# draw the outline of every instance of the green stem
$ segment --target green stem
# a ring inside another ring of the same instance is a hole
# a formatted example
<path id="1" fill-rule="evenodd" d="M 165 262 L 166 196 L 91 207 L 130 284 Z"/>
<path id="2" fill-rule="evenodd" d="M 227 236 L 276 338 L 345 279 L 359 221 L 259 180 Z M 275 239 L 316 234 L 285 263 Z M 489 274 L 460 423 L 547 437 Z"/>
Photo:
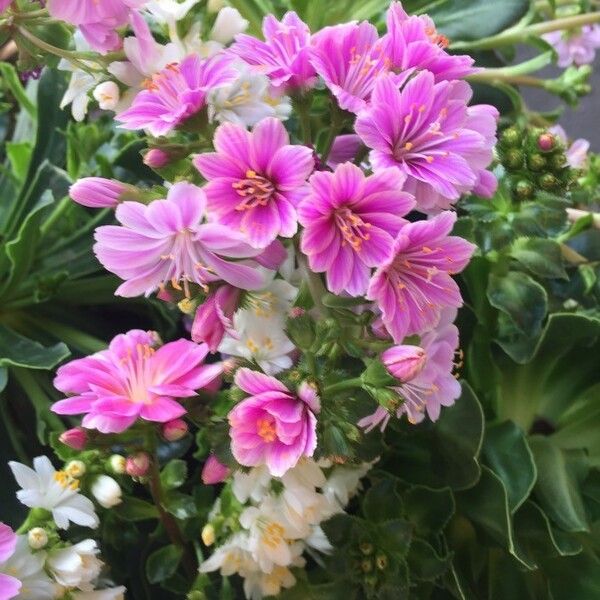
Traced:
<path id="1" fill-rule="evenodd" d="M 94 353 L 106 349 L 107 342 L 71 326 L 42 318 L 31 316 L 29 313 L 24 316 L 28 321 L 61 340 L 71 347 L 73 347 L 84 353 Z"/>
<path id="2" fill-rule="evenodd" d="M 363 383 L 361 378 L 353 378 L 338 382 L 327 387 L 323 390 L 324 394 L 330 394 L 352 389 L 358 389 L 362 387 Z"/>
<path id="3" fill-rule="evenodd" d="M 524 42 L 528 37 L 537 36 L 556 31 L 565 30 L 576 29 L 585 25 L 600 23 L 600 12 L 593 12 L 537 23 L 524 27 L 510 28 L 498 34 L 484 39 L 471 42 L 456 42 L 451 45 L 452 50 L 474 50 L 493 49 L 502 46 L 516 44 L 520 42 Z"/>
<path id="4" fill-rule="evenodd" d="M 326 164 L 333 145 L 333 143 L 336 137 L 342 129 L 344 124 L 344 118 L 342 113 L 337 105 L 336 101 L 332 98 L 331 102 L 332 106 L 332 121 L 329 128 L 325 144 L 323 148 L 321 159 L 322 163 Z"/>
<path id="5" fill-rule="evenodd" d="M 4 394 L 0 394 L 0 418 L 1 418 L 8 436 L 10 443 L 17 457 L 21 462 L 26 463 L 29 461 L 28 455 L 19 437 L 19 431 L 10 413 L 8 406 L 8 397 Z"/>
<path id="6" fill-rule="evenodd" d="M 299 117 L 301 136 L 303 143 L 308 146 L 312 146 L 312 133 L 310 111 L 312 104 L 312 94 L 308 93 L 299 93 L 293 100 L 294 107 Z"/>
<path id="7" fill-rule="evenodd" d="M 43 237 L 50 231 L 51 231 L 55 224 L 63 218 L 65 214 L 73 205 L 73 201 L 69 197 L 65 197 L 60 201 L 58 205 L 48 218 L 42 225 L 40 228 L 41 236 Z"/>
<path id="8" fill-rule="evenodd" d="M 320 316 L 325 316 L 329 314 L 328 308 L 323 304 L 322 299 L 327 292 L 319 274 L 314 272 L 309 268 L 307 260 L 296 243 L 296 255 L 299 266 L 306 279 L 308 287 L 316 309 Z"/>

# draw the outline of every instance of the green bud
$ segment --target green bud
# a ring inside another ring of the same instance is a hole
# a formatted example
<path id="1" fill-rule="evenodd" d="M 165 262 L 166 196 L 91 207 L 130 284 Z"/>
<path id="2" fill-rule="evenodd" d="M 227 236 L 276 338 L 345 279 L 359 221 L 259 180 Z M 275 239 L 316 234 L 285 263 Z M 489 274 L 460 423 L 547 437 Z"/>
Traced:
<path id="1" fill-rule="evenodd" d="M 361 376 L 363 383 L 376 388 L 385 387 L 397 384 L 397 380 L 389 373 L 382 361 L 378 358 L 370 360 L 369 361 L 366 369 Z"/>
<path id="2" fill-rule="evenodd" d="M 522 168 L 524 159 L 524 156 L 522 151 L 518 149 L 510 149 L 505 155 L 503 163 L 507 169 L 512 170 L 516 170 Z"/>
<path id="3" fill-rule="evenodd" d="M 545 158 L 540 154 L 537 153 L 530 156 L 528 160 L 528 166 L 530 170 L 538 172 L 543 170 L 547 166 L 547 162 Z"/>
<path id="4" fill-rule="evenodd" d="M 384 570 L 387 568 L 388 564 L 388 559 L 386 555 L 384 554 L 378 554 L 375 560 L 376 565 L 378 570 Z"/>
<path id="5" fill-rule="evenodd" d="M 535 191 L 534 187 L 530 181 L 526 180 L 519 180 L 515 186 L 515 191 L 518 198 L 522 200 L 528 199 L 532 197 Z"/>
<path id="6" fill-rule="evenodd" d="M 367 556 L 373 553 L 374 549 L 374 545 L 369 542 L 362 542 L 359 547 L 361 553 Z"/>
<path id="7" fill-rule="evenodd" d="M 373 565 L 372 561 L 368 559 L 364 559 L 361 563 L 361 568 L 364 574 L 365 573 L 370 573 L 373 569 Z"/>
<path id="8" fill-rule="evenodd" d="M 550 173 L 546 173 L 539 178 L 539 184 L 541 188 L 547 191 L 552 190 L 559 186 L 559 181 L 554 175 Z"/>
<path id="9" fill-rule="evenodd" d="M 567 160 L 565 154 L 562 152 L 558 152 L 560 153 L 553 154 L 550 160 L 550 165 L 553 170 L 557 171 L 561 171 L 567 167 Z"/>
<path id="10" fill-rule="evenodd" d="M 522 140 L 522 136 L 521 132 L 515 126 L 507 128 L 502 134 L 501 137 L 501 141 L 503 145 L 510 146 L 519 146 Z"/>

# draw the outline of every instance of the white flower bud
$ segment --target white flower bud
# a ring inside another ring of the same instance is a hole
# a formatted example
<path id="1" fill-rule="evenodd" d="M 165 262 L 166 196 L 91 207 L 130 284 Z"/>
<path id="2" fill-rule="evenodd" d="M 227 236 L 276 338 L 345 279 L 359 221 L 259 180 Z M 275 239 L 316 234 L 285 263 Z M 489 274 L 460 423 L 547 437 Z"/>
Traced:
<path id="1" fill-rule="evenodd" d="M 219 12 L 209 36 L 211 40 L 218 42 L 222 44 L 226 44 L 232 41 L 236 35 L 245 31 L 249 24 L 247 20 L 243 18 L 237 9 L 230 7 L 224 7 Z"/>
<path id="2" fill-rule="evenodd" d="M 223 0 L 208 0 L 207 9 L 209 13 L 215 13 L 222 9 L 225 5 L 225 1 Z"/>
<path id="3" fill-rule="evenodd" d="M 99 504 L 105 508 L 110 508 L 119 504 L 122 502 L 122 491 L 120 486 L 113 478 L 106 475 L 99 475 L 92 485 L 91 492 Z"/>
<path id="4" fill-rule="evenodd" d="M 43 548 L 47 545 L 48 541 L 48 537 L 47 533 L 42 527 L 36 527 L 31 529 L 28 533 L 28 543 L 30 547 L 34 550 L 38 550 Z"/>
<path id="5" fill-rule="evenodd" d="M 81 478 L 86 472 L 86 466 L 84 462 L 80 460 L 71 460 L 66 466 L 64 470 L 71 478 L 77 479 Z"/>
<path id="6" fill-rule="evenodd" d="M 117 454 L 113 454 L 109 459 L 109 464 L 112 471 L 116 474 L 124 474 L 126 471 L 126 459 L 124 456 Z"/>
<path id="7" fill-rule="evenodd" d="M 203 542 L 206 546 L 211 546 L 215 541 L 215 531 L 213 526 L 209 523 L 204 526 L 201 533 L 201 537 Z"/>
<path id="8" fill-rule="evenodd" d="M 112 81 L 106 81 L 99 84 L 93 91 L 93 95 L 102 110 L 115 110 L 116 107 L 120 99 L 120 91 L 118 85 Z"/>

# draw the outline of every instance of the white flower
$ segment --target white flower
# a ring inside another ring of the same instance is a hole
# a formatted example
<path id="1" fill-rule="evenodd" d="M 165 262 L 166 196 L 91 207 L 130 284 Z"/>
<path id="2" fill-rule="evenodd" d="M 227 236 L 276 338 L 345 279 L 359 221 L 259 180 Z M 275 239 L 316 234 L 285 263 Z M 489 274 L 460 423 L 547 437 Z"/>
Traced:
<path id="1" fill-rule="evenodd" d="M 210 34 L 210 39 L 222 44 L 226 44 L 232 41 L 236 35 L 243 32 L 247 29 L 249 22 L 243 18 L 239 11 L 234 8 L 226 6 L 219 11 Z"/>
<path id="2" fill-rule="evenodd" d="M 29 531 L 27 536 L 29 545 L 31 549 L 38 550 L 44 548 L 48 542 L 48 537 L 47 533 L 44 528 L 39 527 L 35 527 Z"/>
<path id="3" fill-rule="evenodd" d="M 87 110 L 90 99 L 89 92 L 93 90 L 96 86 L 102 80 L 102 76 L 98 74 L 91 74 L 82 70 L 77 66 L 65 59 L 61 59 L 58 65 L 58 69 L 73 72 L 67 89 L 61 101 L 60 108 L 63 109 L 71 103 L 71 111 L 73 116 L 76 121 L 82 121 L 87 113 Z M 80 31 L 76 31 L 74 35 L 75 47 L 77 51 L 87 51 L 91 50 Z M 91 68 L 94 66 L 89 62 Z"/>
<path id="4" fill-rule="evenodd" d="M 119 103 L 120 97 L 120 91 L 118 85 L 111 81 L 105 81 L 98 85 L 93 91 L 93 95 L 102 110 L 109 110 L 114 111 Z"/>
<path id="5" fill-rule="evenodd" d="M 329 553 L 333 550 L 333 546 L 332 546 L 324 532 L 320 526 L 313 527 L 310 535 L 304 540 L 306 545 L 320 552 L 325 554 Z"/>
<path id="6" fill-rule="evenodd" d="M 283 323 L 278 319 L 257 319 L 252 311 L 244 309 L 236 312 L 233 319 L 233 327 L 239 338 L 237 339 L 230 335 L 226 335 L 219 346 L 219 352 L 229 355 L 241 357 L 257 363 L 267 375 L 273 375 L 292 366 L 293 362 L 289 355 L 296 347 L 286 335 Z"/>
<path id="7" fill-rule="evenodd" d="M 266 466 L 262 465 L 251 469 L 247 472 L 237 470 L 233 473 L 232 490 L 236 498 L 244 505 L 250 499 L 257 503 L 261 501 L 268 492 L 272 478 Z"/>
<path id="8" fill-rule="evenodd" d="M 247 549 L 249 539 L 247 533 L 238 533 L 233 536 L 223 545 L 215 549 L 210 558 L 203 562 L 200 566 L 200 572 L 205 573 L 220 570 L 221 575 L 226 577 L 236 573 L 243 574 L 254 570 L 258 567 Z"/>
<path id="9" fill-rule="evenodd" d="M 84 592 L 72 592 L 70 597 L 74 600 L 125 600 L 125 595 L 126 589 L 123 585 L 118 587 Z"/>
<path id="10" fill-rule="evenodd" d="M 287 567 L 275 566 L 270 573 L 265 573 L 258 571 L 252 572 L 247 575 L 244 580 L 244 592 L 248 600 L 260 600 L 266 596 L 277 596 L 280 592 L 282 588 L 290 588 L 295 585 L 296 579 L 292 573 Z"/>
<path id="11" fill-rule="evenodd" d="M 96 528 L 99 523 L 92 501 L 78 492 L 78 481 L 70 477 L 63 471 L 56 471 L 47 456 L 40 456 L 33 460 L 34 470 L 20 463 L 10 461 L 9 465 L 17 482 L 23 488 L 17 492 L 17 498 L 25 505 L 31 508 L 42 508 L 52 512 L 53 518 L 58 528 L 67 529 L 70 522 L 87 527 Z"/>
<path id="12" fill-rule="evenodd" d="M 270 573 L 275 565 L 284 566 L 290 565 L 302 553 L 302 544 L 297 542 L 289 542 L 299 537 L 299 532 L 289 523 L 277 502 L 272 497 L 266 497 L 259 507 L 247 507 L 239 517 L 240 524 L 248 531 L 248 550 L 263 572 Z"/>
<path id="13" fill-rule="evenodd" d="M 84 591 L 93 591 L 92 582 L 98 578 L 103 564 L 96 556 L 99 552 L 96 541 L 87 539 L 74 545 L 50 551 L 47 561 L 47 566 L 55 579 L 60 585 L 69 588 L 78 588 Z"/>
<path id="14" fill-rule="evenodd" d="M 44 570 L 44 564 L 46 553 L 42 551 L 33 554 L 29 546 L 27 536 L 19 536 L 14 553 L 6 562 L 0 565 L 0 572 L 6 574 L 10 575 L 21 581 L 21 587 L 19 595 L 16 597 L 20 600 L 51 600 L 55 597 L 56 585 L 47 575 Z"/>
<path id="15" fill-rule="evenodd" d="M 245 301 L 245 305 L 248 310 L 253 313 L 255 319 L 273 319 L 284 325 L 288 314 L 298 294 L 298 289 L 283 279 L 277 279 L 272 281 L 261 291 L 248 293 Z"/>
<path id="16" fill-rule="evenodd" d="M 240 75 L 229 85 L 217 88 L 211 91 L 208 98 L 208 112 L 210 121 L 230 122 L 247 127 L 251 127 L 264 118 L 273 117 L 283 120 L 287 118 L 291 112 L 291 106 L 288 96 L 271 96 L 269 82 L 264 75 L 252 72 L 247 66 L 242 63 L 236 62 L 236 66 Z"/>
<path id="17" fill-rule="evenodd" d="M 373 463 L 364 463 L 359 466 L 336 466 L 332 471 L 323 487 L 323 492 L 328 499 L 342 510 L 348 503 L 350 499 L 359 491 L 361 486 L 360 480 L 370 469 Z"/>
<path id="18" fill-rule="evenodd" d="M 200 0 L 185 0 L 181 3 L 176 0 L 152 0 L 146 4 L 144 8 L 152 15 L 157 22 L 169 25 L 183 19 L 187 14 Z"/>
<path id="19" fill-rule="evenodd" d="M 100 505 L 105 508 L 110 508 L 119 504 L 122 502 L 122 490 L 116 480 L 109 476 L 105 475 L 99 475 L 94 481 L 91 487 L 91 491 L 94 496 Z"/>

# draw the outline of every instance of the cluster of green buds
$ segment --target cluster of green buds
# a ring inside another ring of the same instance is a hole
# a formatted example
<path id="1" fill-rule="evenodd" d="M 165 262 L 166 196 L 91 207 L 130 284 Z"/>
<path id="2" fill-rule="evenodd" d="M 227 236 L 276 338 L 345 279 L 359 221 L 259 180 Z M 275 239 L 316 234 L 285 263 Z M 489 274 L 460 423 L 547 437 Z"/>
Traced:
<path id="1" fill-rule="evenodd" d="M 536 127 L 521 127 L 514 125 L 504 130 L 500 138 L 498 150 L 500 160 L 510 179 L 513 193 L 517 200 L 529 200 L 534 198 L 537 192 L 541 191 L 562 196 L 568 191 L 573 179 L 573 174 L 567 163 L 564 145 L 559 138 L 547 130 Z"/>
<path id="2" fill-rule="evenodd" d="M 382 551 L 378 550 L 374 544 L 369 541 L 364 541 L 359 544 L 357 551 L 353 553 L 356 560 L 356 566 L 357 572 L 362 574 L 363 582 L 366 588 L 372 590 L 380 585 L 385 578 L 385 572 L 388 566 L 388 556 Z"/>

